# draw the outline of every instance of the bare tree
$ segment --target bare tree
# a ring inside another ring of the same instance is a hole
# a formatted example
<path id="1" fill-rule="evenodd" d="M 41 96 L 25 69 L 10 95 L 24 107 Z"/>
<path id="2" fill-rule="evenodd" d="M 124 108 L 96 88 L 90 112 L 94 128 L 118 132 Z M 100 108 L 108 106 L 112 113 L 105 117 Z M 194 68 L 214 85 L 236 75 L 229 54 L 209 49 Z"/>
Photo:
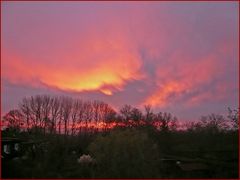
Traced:
<path id="1" fill-rule="evenodd" d="M 64 125 L 64 134 L 67 135 L 68 135 L 69 131 L 68 129 L 69 125 L 70 113 L 71 113 L 72 105 L 72 99 L 68 97 L 62 97 L 61 102 L 62 110 L 61 108 L 62 112 L 62 118 Z"/>
<path id="2" fill-rule="evenodd" d="M 224 116 L 217 114 L 212 113 L 212 114 L 206 116 L 202 116 L 200 120 L 200 124 L 203 130 L 204 128 L 204 130 L 212 133 L 216 133 L 222 130 L 226 130 L 228 127 L 226 119 L 225 120 Z"/>
<path id="3" fill-rule="evenodd" d="M 77 114 L 78 120 L 77 119 L 78 126 L 78 133 L 80 134 L 82 131 L 82 124 L 84 117 L 84 102 L 80 100 L 78 100 L 78 105 L 79 103 L 78 108 L 78 116 Z"/>
<path id="4" fill-rule="evenodd" d="M 152 124 L 152 123 L 154 119 L 154 112 L 153 114 L 151 105 L 146 105 L 144 106 L 145 112 L 145 122 L 148 124 Z"/>
<path id="5" fill-rule="evenodd" d="M 44 134 L 46 133 L 46 129 L 50 129 L 50 116 L 49 118 L 50 114 L 51 100 L 50 96 L 44 95 L 40 97 L 42 100 L 42 105 L 41 112 L 43 120 L 43 128 Z"/>
<path id="6" fill-rule="evenodd" d="M 26 124 L 27 131 L 30 131 L 30 128 L 32 124 L 31 119 L 32 119 L 31 115 L 30 106 L 30 102 L 28 98 L 27 100 L 26 96 L 19 104 L 19 108 L 21 111 L 23 115 L 23 119 L 25 120 Z"/>
<path id="7" fill-rule="evenodd" d="M 232 130 L 238 130 L 239 128 L 239 109 L 231 110 L 229 107 L 228 109 L 228 116 L 227 116 L 230 122 Z"/>
<path id="8" fill-rule="evenodd" d="M 104 130 L 106 131 L 109 127 L 109 125 L 115 121 L 116 113 L 114 109 L 107 104 L 105 102 L 103 105 L 102 112 L 103 116 L 102 119 L 105 125 Z"/>
<path id="9" fill-rule="evenodd" d="M 60 112 L 60 99 L 57 97 L 55 97 L 51 99 L 50 108 L 51 118 L 50 122 L 51 120 L 51 125 L 50 132 L 51 134 L 57 132 L 57 119 L 59 118 Z"/>
<path id="10" fill-rule="evenodd" d="M 163 112 L 165 113 L 159 112 L 156 116 L 156 120 L 160 123 L 159 126 L 160 130 L 164 132 L 166 132 L 176 130 L 177 126 L 177 119 L 174 115 L 173 117 L 170 113 Z"/>
<path id="11" fill-rule="evenodd" d="M 38 95 L 34 97 L 32 95 L 30 99 L 29 98 L 30 104 L 30 112 L 32 115 L 32 128 L 36 129 L 35 130 L 35 132 L 39 132 L 42 131 L 44 125 L 44 121 L 43 117 L 42 108 L 43 100 L 40 95 Z"/>
<path id="12" fill-rule="evenodd" d="M 92 119 L 93 111 L 92 105 L 90 101 L 88 101 L 84 103 L 83 106 L 83 120 L 85 123 L 85 130 L 86 134 L 88 130 L 89 132 L 89 126 L 88 126 Z"/>
<path id="13" fill-rule="evenodd" d="M 72 122 L 71 127 L 71 134 L 74 136 L 76 133 L 76 123 L 78 116 L 79 109 L 80 107 L 80 103 L 82 103 L 78 100 L 74 100 L 73 102 L 71 114 L 71 124 Z"/>
<path id="14" fill-rule="evenodd" d="M 131 114 L 132 108 L 130 105 L 125 105 L 120 109 L 120 113 L 124 123 L 125 123 L 126 126 L 128 126 L 128 123 L 131 118 Z"/>
<path id="15" fill-rule="evenodd" d="M 143 118 L 142 112 L 138 109 L 137 108 L 133 108 L 131 111 L 131 120 L 132 120 L 134 124 L 132 124 L 137 126 L 141 123 L 140 122 Z"/>
<path id="16" fill-rule="evenodd" d="M 93 120 L 95 121 L 96 125 L 96 129 L 98 132 L 98 126 L 99 122 L 101 119 L 101 108 L 102 102 L 98 101 L 96 101 L 96 100 L 92 102 L 93 116 Z"/>
<path id="17" fill-rule="evenodd" d="M 7 113 L 3 118 L 3 123 L 5 123 L 9 129 L 17 131 L 20 131 L 24 126 L 23 116 L 21 112 L 20 111 L 15 109 L 16 110 L 12 110 Z"/>

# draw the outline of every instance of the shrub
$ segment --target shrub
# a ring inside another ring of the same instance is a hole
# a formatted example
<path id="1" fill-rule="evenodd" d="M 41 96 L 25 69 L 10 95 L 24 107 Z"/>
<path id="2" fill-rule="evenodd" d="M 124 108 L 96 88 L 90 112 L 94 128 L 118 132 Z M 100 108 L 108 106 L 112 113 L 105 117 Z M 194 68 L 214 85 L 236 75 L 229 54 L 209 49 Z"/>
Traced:
<path id="1" fill-rule="evenodd" d="M 96 174 L 97 177 L 112 178 L 144 178 L 159 177 L 158 172 L 158 162 L 159 156 L 157 146 L 148 136 L 147 134 L 136 130 L 123 130 L 121 131 L 117 130 L 112 132 L 105 137 L 101 136 L 97 137 L 89 146 L 89 151 L 96 160 L 98 170 Z"/>

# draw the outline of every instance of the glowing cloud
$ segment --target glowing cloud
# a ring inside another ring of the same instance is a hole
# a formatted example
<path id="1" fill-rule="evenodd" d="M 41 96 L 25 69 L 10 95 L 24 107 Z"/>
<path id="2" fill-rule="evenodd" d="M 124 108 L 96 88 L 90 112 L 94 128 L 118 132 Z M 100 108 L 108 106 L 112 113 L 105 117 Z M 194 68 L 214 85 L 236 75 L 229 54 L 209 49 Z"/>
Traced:
<path id="1" fill-rule="evenodd" d="M 97 45 L 91 42 L 87 47 L 82 47 L 82 53 L 74 56 L 57 57 L 58 61 L 56 65 L 52 65 L 51 63 L 41 61 L 39 58 L 35 59 L 27 59 L 16 57 L 11 57 L 11 55 L 3 53 L 3 57 L 4 59 L 3 64 L 5 68 L 3 70 L 3 76 L 16 83 L 28 83 L 33 85 L 38 83 L 68 91 L 75 91 L 79 92 L 84 91 L 98 90 L 107 95 L 112 95 L 112 90 L 107 87 L 111 86 L 117 89 L 122 89 L 128 80 L 129 81 L 139 79 L 144 76 L 140 72 L 141 62 L 137 54 L 135 54 L 127 49 L 127 44 L 123 44 L 119 43 L 113 47 L 114 46 L 106 46 L 104 39 Z M 87 40 L 84 44 L 90 43 Z M 88 48 L 92 51 L 86 49 Z M 91 41 L 95 41 L 91 39 Z"/>
<path id="2" fill-rule="evenodd" d="M 99 99 L 118 107 L 126 103 L 135 106 L 141 106 L 145 104 L 151 104 L 155 109 L 175 110 L 179 107 L 187 109 L 194 107 L 199 108 L 194 111 L 201 113 L 201 107 L 211 106 L 212 110 L 224 110 L 228 104 L 236 107 L 239 92 L 238 81 L 238 54 L 239 50 L 238 43 L 238 4 L 234 2 L 186 2 L 180 3 L 166 2 L 37 2 L 4 2 L 2 8 L 2 75 L 4 105 L 9 103 L 8 107 L 18 103 L 16 99 L 21 99 L 25 94 L 32 95 L 38 94 L 43 89 L 47 89 L 45 93 L 51 92 L 56 93 L 64 93 L 71 96 L 79 96 L 84 98 Z M 21 95 L 18 95 L 18 87 L 24 86 Z M 183 115 L 193 113 L 187 110 Z M 12 97 L 11 105 L 8 96 Z"/>
<path id="3" fill-rule="evenodd" d="M 169 97 L 173 95 L 177 95 L 181 93 L 185 88 L 182 84 L 172 81 L 174 82 L 168 82 L 168 83 L 163 85 L 159 90 L 155 92 L 149 97 L 145 100 L 144 104 L 148 104 L 154 106 L 164 106 L 166 105 L 168 100 L 169 100 Z"/>
<path id="4" fill-rule="evenodd" d="M 215 79 L 221 77 L 223 72 L 226 71 L 227 63 L 234 61 L 235 60 L 224 61 L 220 59 L 224 56 L 226 56 L 225 52 L 220 51 L 223 46 L 219 46 L 214 54 L 210 53 L 207 57 L 197 58 L 192 57 L 192 58 L 187 55 L 183 56 L 182 54 L 177 53 L 173 54 L 170 58 L 166 68 L 159 66 L 157 69 L 155 82 L 156 86 L 156 90 L 152 92 L 150 96 L 146 98 L 142 104 L 149 104 L 153 106 L 162 107 L 166 107 L 175 103 L 180 99 L 186 96 L 195 92 L 199 92 L 196 95 L 190 96 L 185 100 L 185 105 L 192 105 L 202 103 L 204 100 L 215 99 L 215 100 L 222 96 L 223 91 L 222 89 L 226 90 L 226 84 L 222 83 L 217 85 L 217 89 L 214 94 L 209 92 L 210 91 L 204 88 L 214 83 Z M 179 61 L 179 59 L 185 59 L 185 61 Z M 215 89 L 214 85 L 210 90 Z"/>

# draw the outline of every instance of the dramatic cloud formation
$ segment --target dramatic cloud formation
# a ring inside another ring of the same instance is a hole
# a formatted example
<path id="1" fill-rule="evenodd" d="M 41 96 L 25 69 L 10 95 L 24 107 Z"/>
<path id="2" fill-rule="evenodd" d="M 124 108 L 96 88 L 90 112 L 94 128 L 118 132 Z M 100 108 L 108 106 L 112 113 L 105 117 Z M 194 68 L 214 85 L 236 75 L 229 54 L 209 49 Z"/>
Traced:
<path id="1" fill-rule="evenodd" d="M 157 89 L 151 96 L 146 99 L 145 103 L 150 104 L 154 106 L 158 105 L 161 106 L 165 106 L 169 103 L 176 101 L 176 99 L 204 88 L 203 91 L 207 91 L 208 99 L 212 98 L 216 99 L 216 97 L 222 93 L 221 89 L 218 89 L 217 94 L 210 95 L 206 88 L 208 84 L 214 83 L 215 79 L 220 77 L 224 78 L 221 73 L 226 72 L 227 63 L 231 63 L 231 60 L 227 61 L 223 61 L 222 59 L 225 55 L 225 53 L 215 51 L 212 55 L 211 53 L 206 57 L 194 57 L 182 56 L 181 54 L 177 54 L 170 58 L 170 62 L 174 65 L 169 64 L 167 69 L 160 67 L 157 69 L 156 78 L 157 78 L 156 85 Z M 187 100 L 196 103 L 200 103 L 206 96 L 206 94 L 199 93 Z M 227 84 L 220 84 L 224 87 Z M 179 59 L 184 59 L 184 61 L 179 61 Z M 212 86 L 211 89 L 216 87 Z M 197 59 L 193 61 L 192 59 Z"/>
<path id="2" fill-rule="evenodd" d="M 116 108 L 126 103 L 141 107 L 145 104 L 150 104 L 156 109 L 171 111 L 185 120 L 210 112 L 222 112 L 228 107 L 238 107 L 238 39 L 238 4 L 233 2 L 126 2 L 3 2 L 2 7 L 2 71 L 3 100 L 2 105 L 4 112 L 17 105 L 17 100 L 27 95 L 33 95 L 41 93 L 64 94 L 84 98 L 105 100 Z"/>
<path id="3" fill-rule="evenodd" d="M 111 86 L 117 89 L 121 89 L 127 80 L 138 79 L 142 76 L 138 72 L 140 65 L 140 61 L 135 54 L 127 52 L 122 46 L 118 47 L 107 46 L 103 43 L 99 43 L 98 45 L 92 43 L 89 49 L 84 50 L 80 55 L 74 56 L 71 55 L 63 57 L 59 57 L 56 65 L 51 65 L 51 59 L 45 62 L 40 61 L 34 61 L 34 59 L 24 59 L 24 57 L 9 57 L 3 53 L 4 62 L 3 63 L 4 68 L 2 72 L 3 76 L 8 78 L 12 82 L 19 82 L 31 85 L 36 85 L 39 83 L 58 88 L 63 90 L 78 91 L 78 92 L 86 90 L 99 90 L 106 94 L 111 94 Z"/>

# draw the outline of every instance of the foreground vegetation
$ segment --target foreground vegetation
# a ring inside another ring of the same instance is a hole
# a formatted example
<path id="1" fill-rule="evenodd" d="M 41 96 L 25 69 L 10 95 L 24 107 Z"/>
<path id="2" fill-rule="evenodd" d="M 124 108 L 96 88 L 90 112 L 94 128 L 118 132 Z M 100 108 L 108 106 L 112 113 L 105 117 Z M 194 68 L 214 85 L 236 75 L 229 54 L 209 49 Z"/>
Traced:
<path id="1" fill-rule="evenodd" d="M 7 129 L 2 131 L 2 138 L 14 137 L 22 140 L 20 151 L 18 155 L 11 158 L 2 158 L 2 174 L 3 178 L 238 178 L 238 111 L 234 111 L 230 110 L 227 117 L 215 114 L 204 116 L 198 121 L 186 123 L 184 128 L 179 128 L 176 118 L 169 113 L 153 113 L 150 106 L 146 106 L 144 112 L 127 105 L 120 109 L 119 113 L 116 112 L 108 105 L 98 101 L 88 102 L 84 105 L 85 102 L 78 100 L 72 100 L 68 98 L 57 98 L 60 106 L 56 106 L 57 102 L 52 98 L 48 96 L 38 96 L 25 99 L 20 104 L 20 109 L 8 113 L 3 118 L 7 125 Z M 104 126 L 90 127 L 91 121 L 100 125 L 100 121 L 105 122 Z M 85 126 L 78 126 L 80 122 L 84 122 Z M 59 131 L 58 123 L 63 122 Z M 49 103 L 44 102 L 49 98 Z M 111 126 L 113 122 L 116 126 Z"/>

